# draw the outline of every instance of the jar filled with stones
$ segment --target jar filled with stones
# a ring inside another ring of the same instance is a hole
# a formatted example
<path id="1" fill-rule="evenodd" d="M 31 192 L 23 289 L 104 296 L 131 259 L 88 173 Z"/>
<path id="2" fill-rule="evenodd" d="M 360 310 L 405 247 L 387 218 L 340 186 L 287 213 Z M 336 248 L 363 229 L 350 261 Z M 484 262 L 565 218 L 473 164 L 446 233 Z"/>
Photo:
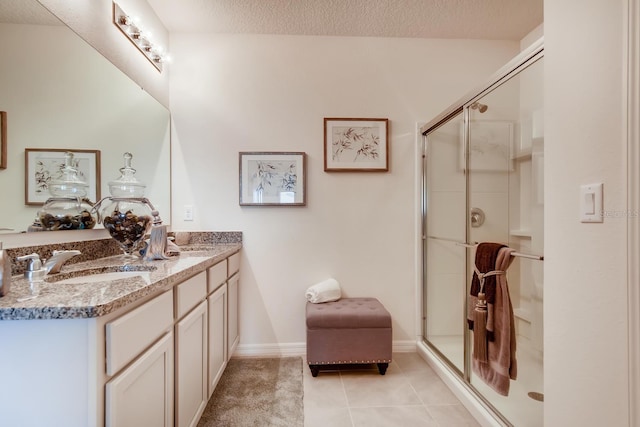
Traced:
<path id="1" fill-rule="evenodd" d="M 51 196 L 44 204 L 37 217 L 43 231 L 92 229 L 96 223 L 96 217 L 92 213 L 93 203 L 86 197 L 88 185 L 80 176 L 72 153 L 68 151 L 65 155 L 64 165 L 60 167 L 60 172 L 56 178 L 49 182 L 48 187 Z"/>
<path id="2" fill-rule="evenodd" d="M 152 211 L 147 201 L 144 197 L 145 185 L 138 181 L 135 175 L 136 170 L 131 167 L 132 153 L 124 153 L 124 167 L 120 169 L 121 175 L 118 179 L 108 183 L 111 195 L 101 200 L 97 205 L 103 226 L 116 241 L 127 256 L 135 256 L 143 243 L 145 235 L 149 230 L 152 224 Z"/>

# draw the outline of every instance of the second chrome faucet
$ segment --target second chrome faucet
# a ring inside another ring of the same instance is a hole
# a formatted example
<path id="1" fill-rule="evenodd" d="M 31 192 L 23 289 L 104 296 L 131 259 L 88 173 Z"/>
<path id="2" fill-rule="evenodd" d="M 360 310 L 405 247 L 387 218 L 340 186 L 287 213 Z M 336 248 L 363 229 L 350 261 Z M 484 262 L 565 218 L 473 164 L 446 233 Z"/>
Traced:
<path id="1" fill-rule="evenodd" d="M 60 251 L 54 250 L 51 257 L 44 262 L 44 267 L 48 273 L 58 273 L 66 261 L 73 257 L 81 254 L 81 251 L 77 250 L 64 250 Z"/>

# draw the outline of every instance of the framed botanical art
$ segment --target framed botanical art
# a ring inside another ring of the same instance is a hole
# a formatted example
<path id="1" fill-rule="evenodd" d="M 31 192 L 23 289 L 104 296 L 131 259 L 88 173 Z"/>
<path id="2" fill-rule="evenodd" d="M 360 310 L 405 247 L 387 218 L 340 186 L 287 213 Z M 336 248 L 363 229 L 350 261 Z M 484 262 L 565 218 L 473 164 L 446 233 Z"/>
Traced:
<path id="1" fill-rule="evenodd" d="M 239 205 L 244 206 L 306 206 L 306 154 L 302 152 L 239 152 L 239 159 Z"/>
<path id="2" fill-rule="evenodd" d="M 324 171 L 344 171 L 385 172 L 389 170 L 389 138 L 388 119 L 384 118 L 324 118 Z"/>
<path id="3" fill-rule="evenodd" d="M 50 196 L 49 183 L 57 177 L 65 163 L 65 153 L 69 152 L 73 153 L 74 165 L 78 172 L 78 178 L 88 184 L 87 198 L 94 202 L 100 199 L 100 150 L 68 149 L 55 149 L 25 148 L 25 205 L 42 205 Z"/>

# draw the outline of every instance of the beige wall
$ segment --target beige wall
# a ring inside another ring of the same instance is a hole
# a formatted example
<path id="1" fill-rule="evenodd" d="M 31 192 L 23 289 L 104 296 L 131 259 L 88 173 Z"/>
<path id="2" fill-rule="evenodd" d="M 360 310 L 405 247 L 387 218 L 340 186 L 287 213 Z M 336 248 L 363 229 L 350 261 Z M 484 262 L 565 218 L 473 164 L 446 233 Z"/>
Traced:
<path id="1" fill-rule="evenodd" d="M 609 217 L 601 224 L 584 224 L 579 221 L 579 185 L 604 182 L 604 211 L 626 213 L 626 146 L 623 117 L 624 99 L 623 88 L 624 7 L 626 2 L 605 0 L 571 0 L 561 1 L 545 1 L 545 324 L 545 426 L 589 425 L 628 426 L 628 394 L 626 244 L 627 239 L 626 216 Z"/>
<path id="2" fill-rule="evenodd" d="M 415 240 L 417 215 L 416 144 L 416 123 L 432 117 L 488 77 L 518 52 L 517 42 L 240 35 L 200 35 L 172 34 L 171 108 L 174 122 L 173 147 L 173 228 L 243 230 L 244 238 L 241 296 L 241 352 L 257 352 L 272 349 L 303 349 L 305 338 L 304 320 L 305 288 L 331 276 L 341 283 L 345 296 L 375 296 L 392 312 L 395 344 L 413 346 L 417 336 Z M 307 207 L 238 207 L 238 151 L 304 151 L 308 154 Z M 386 173 L 325 173 L 323 169 L 323 117 L 386 117 L 390 119 L 390 171 Z M 183 223 L 183 205 L 194 205 L 195 221 Z"/>

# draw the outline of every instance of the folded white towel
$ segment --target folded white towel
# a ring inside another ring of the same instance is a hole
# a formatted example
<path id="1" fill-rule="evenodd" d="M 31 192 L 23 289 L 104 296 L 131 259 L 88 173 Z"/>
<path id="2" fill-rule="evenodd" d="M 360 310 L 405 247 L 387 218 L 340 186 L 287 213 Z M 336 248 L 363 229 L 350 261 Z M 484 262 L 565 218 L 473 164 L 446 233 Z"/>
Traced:
<path id="1" fill-rule="evenodd" d="M 341 289 L 337 280 L 330 278 L 314 285 L 308 288 L 305 294 L 307 301 L 314 303 L 321 303 L 335 301 L 341 299 Z"/>

